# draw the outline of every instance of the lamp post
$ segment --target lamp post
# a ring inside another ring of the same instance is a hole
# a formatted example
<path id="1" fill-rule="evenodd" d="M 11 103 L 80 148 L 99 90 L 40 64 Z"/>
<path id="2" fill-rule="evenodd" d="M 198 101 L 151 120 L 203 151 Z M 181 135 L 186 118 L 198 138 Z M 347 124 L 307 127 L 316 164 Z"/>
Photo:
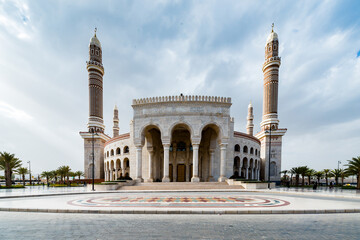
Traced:
<path id="1" fill-rule="evenodd" d="M 338 172 L 340 170 L 339 167 L 339 166 L 341 163 L 341 161 L 338 161 Z"/>
<path id="2" fill-rule="evenodd" d="M 31 165 L 30 161 L 26 162 L 29 164 L 29 181 L 30 185 L 32 185 L 31 176 Z"/>
<path id="3" fill-rule="evenodd" d="M 92 191 L 95 191 L 94 186 L 94 173 L 95 175 L 94 166 L 94 135 L 98 135 L 94 130 L 90 131 L 92 132 Z"/>
<path id="4" fill-rule="evenodd" d="M 269 131 L 265 131 L 265 133 L 270 133 L 269 144 L 269 153 L 268 168 L 268 189 L 271 189 L 270 184 L 270 168 L 271 152 L 271 124 L 269 124 Z"/>

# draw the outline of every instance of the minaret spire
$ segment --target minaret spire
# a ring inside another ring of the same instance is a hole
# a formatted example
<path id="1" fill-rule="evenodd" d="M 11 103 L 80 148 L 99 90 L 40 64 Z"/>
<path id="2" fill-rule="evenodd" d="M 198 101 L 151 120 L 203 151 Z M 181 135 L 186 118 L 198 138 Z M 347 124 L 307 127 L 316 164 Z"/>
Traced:
<path id="1" fill-rule="evenodd" d="M 119 125 L 118 110 L 117 106 L 115 104 L 114 110 L 113 125 L 113 137 L 115 137 L 119 136 Z"/>
<path id="2" fill-rule="evenodd" d="M 253 129 L 254 127 L 253 120 L 254 118 L 253 113 L 253 107 L 251 103 L 251 100 L 248 106 L 248 110 L 247 123 L 247 134 L 251 135 L 252 137 L 253 133 Z"/>

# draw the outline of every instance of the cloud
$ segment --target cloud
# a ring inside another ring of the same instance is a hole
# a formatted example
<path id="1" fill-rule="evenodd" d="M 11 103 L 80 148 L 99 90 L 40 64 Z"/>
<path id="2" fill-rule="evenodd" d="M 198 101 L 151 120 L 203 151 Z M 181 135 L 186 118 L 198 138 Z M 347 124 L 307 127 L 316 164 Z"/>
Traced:
<path id="1" fill-rule="evenodd" d="M 0 118 L 1 116 L 12 119 L 20 123 L 26 122 L 32 120 L 33 118 L 33 117 L 24 111 L 20 109 L 18 109 L 2 101 L 0 101 Z"/>

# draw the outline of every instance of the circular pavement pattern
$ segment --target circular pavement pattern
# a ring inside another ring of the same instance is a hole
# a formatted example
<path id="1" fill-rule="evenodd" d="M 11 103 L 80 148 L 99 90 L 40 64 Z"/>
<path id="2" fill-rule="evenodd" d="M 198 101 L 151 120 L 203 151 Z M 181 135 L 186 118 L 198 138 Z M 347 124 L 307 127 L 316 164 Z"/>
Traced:
<path id="1" fill-rule="evenodd" d="M 176 207 L 188 207 L 192 208 L 205 207 L 213 208 L 226 207 L 246 208 L 263 207 L 276 207 L 285 206 L 291 204 L 287 201 L 268 197 L 254 196 L 220 196 L 214 197 L 208 196 L 204 197 L 194 196 L 184 196 L 178 197 L 174 196 L 168 197 L 164 196 L 156 197 L 150 197 L 143 196 L 139 197 L 93 197 L 73 200 L 68 202 L 70 205 L 86 207 Z"/>

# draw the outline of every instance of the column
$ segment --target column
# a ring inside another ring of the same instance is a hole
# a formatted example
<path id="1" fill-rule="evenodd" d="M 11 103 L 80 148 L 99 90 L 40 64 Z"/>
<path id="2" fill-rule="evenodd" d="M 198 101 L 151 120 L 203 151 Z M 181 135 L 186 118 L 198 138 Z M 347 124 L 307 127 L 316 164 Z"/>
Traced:
<path id="1" fill-rule="evenodd" d="M 162 182 L 170 182 L 169 173 L 169 152 L 170 144 L 163 144 L 164 152 L 164 172 Z"/>
<path id="2" fill-rule="evenodd" d="M 221 144 L 220 147 L 221 152 L 220 167 L 220 176 L 218 180 L 220 182 L 224 182 L 226 179 L 225 172 L 226 168 L 225 170 L 226 164 L 226 156 L 227 144 Z"/>
<path id="3" fill-rule="evenodd" d="M 154 153 L 153 149 L 148 149 L 149 155 L 149 169 L 148 167 L 149 173 L 149 179 L 148 177 L 147 182 L 151 182 L 155 181 L 153 179 L 153 163 Z"/>
<path id="4" fill-rule="evenodd" d="M 251 177 L 252 179 L 256 179 L 255 174 L 255 169 L 253 167 L 251 171 L 252 171 Z"/>
<path id="5" fill-rule="evenodd" d="M 257 180 L 260 180 L 260 165 L 257 170 Z"/>
<path id="6" fill-rule="evenodd" d="M 125 160 L 123 160 L 123 164 L 122 167 L 123 165 L 122 170 L 122 176 L 125 177 L 125 171 L 126 169 Z"/>
<path id="7" fill-rule="evenodd" d="M 199 160 L 198 162 L 199 153 L 199 144 L 193 144 L 193 176 L 191 180 L 193 182 L 199 182 L 200 180 L 198 176 L 199 168 L 198 170 L 199 166 Z"/>
<path id="8" fill-rule="evenodd" d="M 209 149 L 210 160 L 209 163 L 209 176 L 208 181 L 212 181 L 214 180 L 213 177 L 213 171 L 214 161 L 215 153 L 214 149 Z"/>
<path id="9" fill-rule="evenodd" d="M 136 177 L 135 177 L 137 182 L 141 182 L 143 181 L 142 176 L 142 147 L 143 146 L 140 145 L 136 146 Z"/>
<path id="10" fill-rule="evenodd" d="M 248 179 L 248 171 L 249 169 L 246 165 L 246 174 L 245 178 Z"/>

